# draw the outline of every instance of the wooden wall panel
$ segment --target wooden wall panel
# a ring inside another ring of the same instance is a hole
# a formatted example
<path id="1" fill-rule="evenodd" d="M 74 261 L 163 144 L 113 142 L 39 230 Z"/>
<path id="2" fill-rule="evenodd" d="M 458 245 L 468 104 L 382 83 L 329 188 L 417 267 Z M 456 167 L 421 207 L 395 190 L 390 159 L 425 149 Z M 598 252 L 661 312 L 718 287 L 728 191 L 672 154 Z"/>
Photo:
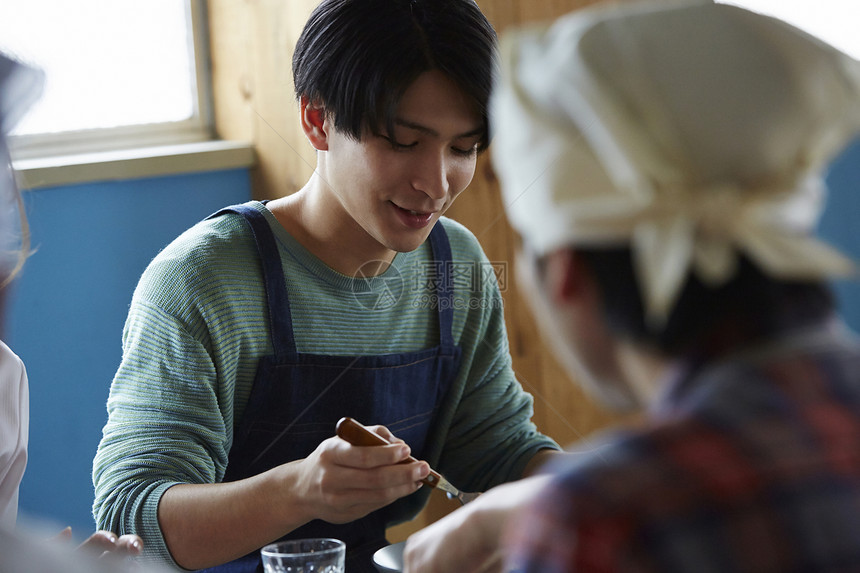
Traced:
<path id="1" fill-rule="evenodd" d="M 252 173 L 255 199 L 273 199 L 296 191 L 307 181 L 315 165 L 315 153 L 300 129 L 291 73 L 292 50 L 305 23 L 317 0 L 210 0 L 209 6 L 216 129 L 220 138 L 253 142 L 257 153 L 257 164 Z"/>
<path id="2" fill-rule="evenodd" d="M 255 199 L 274 198 L 296 191 L 305 183 L 315 164 L 314 153 L 300 129 L 291 76 L 292 49 L 304 23 L 318 0 L 210 0 L 210 11 L 216 119 L 220 137 L 254 142 L 259 161 L 253 176 Z M 514 281 L 513 254 L 517 239 L 507 223 L 497 183 L 487 153 L 480 157 L 474 180 L 449 211 L 449 216 L 463 223 L 476 234 L 490 260 L 507 266 L 503 294 L 515 372 L 523 385 L 535 398 L 535 421 L 539 428 L 563 445 L 568 445 L 619 419 L 593 403 L 565 373 L 543 342 Z M 601 0 L 476 0 L 500 35 L 510 26 L 550 19 Z M 454 509 L 458 505 L 435 493 L 428 507 L 414 522 L 392 529 L 389 539 L 396 541 Z"/>

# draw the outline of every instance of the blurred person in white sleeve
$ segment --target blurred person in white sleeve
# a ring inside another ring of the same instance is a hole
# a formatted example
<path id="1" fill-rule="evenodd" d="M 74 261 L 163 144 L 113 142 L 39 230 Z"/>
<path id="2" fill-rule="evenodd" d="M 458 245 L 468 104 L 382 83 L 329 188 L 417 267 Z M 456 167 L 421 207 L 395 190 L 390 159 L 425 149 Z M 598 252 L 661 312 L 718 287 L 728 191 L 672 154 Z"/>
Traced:
<path id="1" fill-rule="evenodd" d="M 29 427 L 29 395 L 27 374 L 23 361 L 0 339 L 0 572 L 37 573 L 52 570 L 62 570 L 71 573 L 120 573 L 137 564 L 125 560 L 142 552 L 142 540 L 136 535 L 119 536 L 109 531 L 96 531 L 80 544 L 73 554 L 68 543 L 71 537 L 71 529 L 67 528 L 51 539 L 41 538 L 39 533 L 16 528 L 20 484 L 26 469 Z M 21 197 L 16 185 L 6 136 L 41 93 L 44 78 L 42 73 L 0 53 L 0 333 L 3 323 L 7 288 L 23 265 L 29 253 L 29 234 Z"/>
<path id="2" fill-rule="evenodd" d="M 40 72 L 22 65 L 0 54 L 0 171 L 0 263 L 0 310 L 5 302 L 7 287 L 26 258 L 28 239 L 25 221 L 19 223 L 20 197 L 16 188 L 5 137 L 29 105 L 39 95 L 42 81 Z M 16 523 L 20 483 L 27 463 L 29 416 L 29 396 L 26 370 L 21 359 L 0 339 L 0 527 L 14 527 Z"/>

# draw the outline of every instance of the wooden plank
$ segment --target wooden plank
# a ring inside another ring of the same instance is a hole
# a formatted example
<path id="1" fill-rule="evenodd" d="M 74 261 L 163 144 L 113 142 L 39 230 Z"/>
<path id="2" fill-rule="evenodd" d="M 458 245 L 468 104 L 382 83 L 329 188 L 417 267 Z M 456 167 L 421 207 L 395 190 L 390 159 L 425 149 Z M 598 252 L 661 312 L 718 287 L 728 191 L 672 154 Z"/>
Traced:
<path id="1" fill-rule="evenodd" d="M 307 181 L 315 165 L 315 153 L 302 132 L 298 118 L 298 107 L 294 95 L 291 64 L 293 50 L 302 28 L 317 1 L 301 0 L 261 0 L 255 2 L 253 29 L 256 44 L 253 59 L 255 82 L 254 117 L 260 161 L 260 167 L 254 177 L 254 196 L 260 199 L 273 199 L 296 191 Z"/>
<path id="2" fill-rule="evenodd" d="M 217 135 L 223 139 L 254 142 L 252 115 L 252 100 L 253 78 L 249 68 L 252 37 L 250 30 L 252 12 L 247 2 L 237 2 L 233 0 L 210 0 L 208 4 L 214 109 L 214 116 Z"/>

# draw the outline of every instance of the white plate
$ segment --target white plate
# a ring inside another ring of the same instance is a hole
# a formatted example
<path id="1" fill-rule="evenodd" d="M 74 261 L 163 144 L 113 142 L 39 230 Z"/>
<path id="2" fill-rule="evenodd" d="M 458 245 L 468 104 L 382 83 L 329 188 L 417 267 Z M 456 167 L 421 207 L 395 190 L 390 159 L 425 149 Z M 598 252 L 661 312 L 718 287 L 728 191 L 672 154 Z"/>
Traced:
<path id="1" fill-rule="evenodd" d="M 403 568 L 403 551 L 405 544 L 405 540 L 382 548 L 376 551 L 373 556 L 373 561 L 375 566 L 380 573 L 401 573 Z"/>

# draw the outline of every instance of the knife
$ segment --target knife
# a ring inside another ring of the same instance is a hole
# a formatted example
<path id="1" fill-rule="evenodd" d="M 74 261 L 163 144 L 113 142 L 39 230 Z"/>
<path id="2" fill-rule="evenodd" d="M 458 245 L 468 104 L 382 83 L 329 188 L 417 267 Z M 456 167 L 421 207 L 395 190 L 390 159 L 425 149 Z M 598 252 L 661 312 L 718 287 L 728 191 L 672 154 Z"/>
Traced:
<path id="1" fill-rule="evenodd" d="M 387 445 L 391 443 L 350 417 L 342 417 L 336 425 L 336 435 L 355 446 L 372 446 Z M 477 497 L 481 493 L 466 493 L 459 490 L 449 482 L 439 473 L 431 469 L 429 475 L 421 481 L 428 486 L 445 492 L 450 499 L 458 499 L 463 506 Z M 414 457 L 410 456 L 399 463 L 409 463 L 417 461 Z"/>

